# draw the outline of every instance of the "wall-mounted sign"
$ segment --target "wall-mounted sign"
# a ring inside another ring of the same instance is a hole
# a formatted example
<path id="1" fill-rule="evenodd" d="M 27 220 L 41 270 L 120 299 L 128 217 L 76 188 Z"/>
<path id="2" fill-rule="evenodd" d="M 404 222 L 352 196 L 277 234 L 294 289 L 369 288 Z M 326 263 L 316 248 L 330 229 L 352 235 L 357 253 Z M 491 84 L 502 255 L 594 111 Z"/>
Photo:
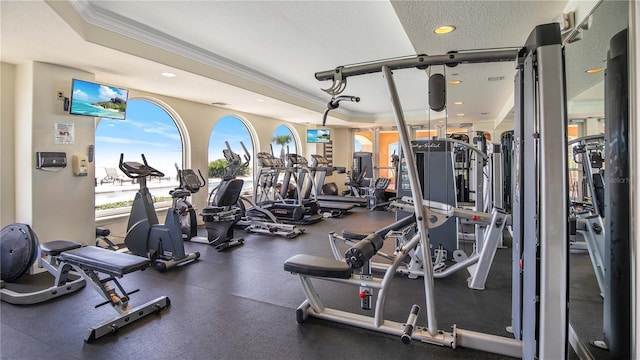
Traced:
<path id="1" fill-rule="evenodd" d="M 56 123 L 54 130 L 54 144 L 74 144 L 74 123 L 66 124 Z"/>

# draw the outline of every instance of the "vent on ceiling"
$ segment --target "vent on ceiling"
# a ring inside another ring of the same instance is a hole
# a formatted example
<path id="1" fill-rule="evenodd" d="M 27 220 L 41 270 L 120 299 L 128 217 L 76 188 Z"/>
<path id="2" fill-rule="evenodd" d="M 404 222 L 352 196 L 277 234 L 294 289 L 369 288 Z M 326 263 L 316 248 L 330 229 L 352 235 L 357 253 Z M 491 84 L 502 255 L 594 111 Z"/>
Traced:
<path id="1" fill-rule="evenodd" d="M 459 126 L 462 128 L 468 128 L 473 126 L 473 124 L 471 123 L 461 123 Z"/>
<path id="2" fill-rule="evenodd" d="M 223 102 L 214 102 L 212 103 L 211 104 L 211 105 L 218 106 L 227 106 L 230 104 Z"/>
<path id="3" fill-rule="evenodd" d="M 504 80 L 504 76 L 496 76 L 494 77 L 489 77 L 488 80 L 490 82 L 500 81 Z"/>

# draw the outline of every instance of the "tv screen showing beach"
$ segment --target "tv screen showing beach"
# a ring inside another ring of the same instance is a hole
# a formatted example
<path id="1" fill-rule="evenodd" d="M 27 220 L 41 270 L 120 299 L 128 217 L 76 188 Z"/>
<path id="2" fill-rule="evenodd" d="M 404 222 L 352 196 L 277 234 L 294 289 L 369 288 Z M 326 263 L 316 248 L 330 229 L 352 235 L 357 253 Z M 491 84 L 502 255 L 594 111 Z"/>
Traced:
<path id="1" fill-rule="evenodd" d="M 126 106 L 128 95 L 128 90 L 81 80 L 73 79 L 72 84 L 72 90 L 70 110 L 70 114 L 97 117 L 110 118 L 124 120 L 126 112 Z"/>
<path id="2" fill-rule="evenodd" d="M 326 129 L 308 129 L 307 132 L 307 142 L 310 143 L 329 143 L 330 141 L 330 130 Z"/>

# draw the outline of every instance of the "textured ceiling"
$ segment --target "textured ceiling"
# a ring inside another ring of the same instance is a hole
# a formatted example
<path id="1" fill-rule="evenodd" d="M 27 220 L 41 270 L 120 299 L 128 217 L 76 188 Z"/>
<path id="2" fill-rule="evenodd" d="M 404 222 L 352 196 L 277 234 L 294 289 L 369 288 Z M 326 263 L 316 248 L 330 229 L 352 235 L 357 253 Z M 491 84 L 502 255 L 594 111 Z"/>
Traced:
<path id="1" fill-rule="evenodd" d="M 95 74 L 98 81 L 129 88 L 203 103 L 224 102 L 227 108 L 296 122 L 319 124 L 329 96 L 319 89 L 330 84 L 316 81 L 313 73 L 343 65 L 423 53 L 438 55 L 450 51 L 522 46 L 532 28 L 537 24 L 552 22 L 565 6 L 565 1 L 185 1 L 0 1 L 2 61 L 16 64 L 30 60 L 47 62 L 84 70 Z M 462 84 L 448 89 L 450 105 L 447 112 L 451 122 L 492 122 L 508 110 L 512 87 L 513 66 L 509 63 L 466 65 L 444 69 L 431 68 L 432 72 L 446 71 L 447 76 L 462 79 Z M 342 103 L 328 124 L 344 126 L 392 125 L 392 119 L 383 80 L 379 73 L 350 79 L 345 94 L 361 96 L 361 103 Z M 402 70 L 395 73 L 403 105 L 411 122 L 424 122 L 427 117 L 427 74 L 419 70 Z M 434 36 L 432 29 L 441 24 L 454 24 L 458 30 L 445 36 Z M 165 70 L 179 75 L 169 80 L 158 75 Z M 489 82 L 488 77 L 504 77 L 503 81 Z M 453 107 L 451 101 L 463 101 L 464 105 Z"/>

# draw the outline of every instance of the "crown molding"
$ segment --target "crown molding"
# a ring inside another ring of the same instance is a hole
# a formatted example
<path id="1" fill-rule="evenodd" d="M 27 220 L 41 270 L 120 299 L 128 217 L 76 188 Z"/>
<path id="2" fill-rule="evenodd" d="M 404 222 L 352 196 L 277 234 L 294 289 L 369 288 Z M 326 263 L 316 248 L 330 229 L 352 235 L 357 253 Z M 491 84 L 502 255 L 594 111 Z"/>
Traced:
<path id="1" fill-rule="evenodd" d="M 125 37 L 133 39 L 159 49 L 170 52 L 248 81 L 315 105 L 322 109 L 326 106 L 326 100 L 290 85 L 282 81 L 207 50 L 184 41 L 131 19 L 98 6 L 88 0 L 68 0 L 69 4 L 84 22 L 100 29 L 118 34 Z M 344 109 L 334 111 L 347 117 L 370 117 L 371 114 L 356 112 Z M 273 94 L 261 94 L 277 98 Z M 192 72 L 187 67 L 184 71 Z M 290 102 L 285 99 L 277 99 L 283 101 Z M 239 86 L 232 83 L 230 85 Z M 310 109 L 316 111 L 319 109 Z"/>

